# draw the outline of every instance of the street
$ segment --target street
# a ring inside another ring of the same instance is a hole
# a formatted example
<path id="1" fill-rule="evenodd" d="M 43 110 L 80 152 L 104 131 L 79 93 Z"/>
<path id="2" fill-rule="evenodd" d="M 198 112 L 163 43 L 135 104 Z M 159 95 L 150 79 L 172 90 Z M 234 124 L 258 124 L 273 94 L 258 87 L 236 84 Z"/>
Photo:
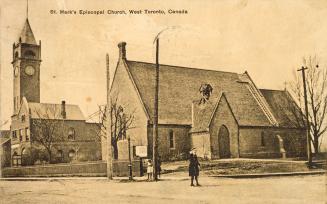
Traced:
<path id="1" fill-rule="evenodd" d="M 11 203 L 97 203 L 180 203 L 267 203 L 311 203 L 325 203 L 326 193 L 325 175 L 319 175 L 315 176 L 272 177 L 268 178 L 244 179 L 201 177 L 200 180 L 201 187 L 191 187 L 188 180 L 167 180 L 156 182 L 139 181 L 130 183 L 116 180 L 112 182 L 102 179 L 88 179 L 41 181 L 0 181 L 0 204 Z"/>

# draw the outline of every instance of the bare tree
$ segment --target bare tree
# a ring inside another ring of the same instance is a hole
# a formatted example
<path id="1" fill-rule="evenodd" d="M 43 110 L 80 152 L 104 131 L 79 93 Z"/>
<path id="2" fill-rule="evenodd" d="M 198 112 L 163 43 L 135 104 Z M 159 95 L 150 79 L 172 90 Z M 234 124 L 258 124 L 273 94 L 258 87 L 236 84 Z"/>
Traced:
<path id="1" fill-rule="evenodd" d="M 321 138 L 327 129 L 327 125 L 325 121 L 325 118 L 327 110 L 327 69 L 325 68 L 319 67 L 319 63 L 316 57 L 311 57 L 303 59 L 304 66 L 308 68 L 306 74 L 306 79 L 308 102 L 308 111 L 310 126 L 311 140 L 313 144 L 315 154 L 319 152 Z M 291 88 L 292 94 L 294 94 L 296 98 L 298 103 L 304 113 L 304 108 L 303 97 L 304 95 L 303 90 L 302 77 L 299 73 L 295 73 L 295 78 L 293 82 L 291 82 Z"/>
<path id="2" fill-rule="evenodd" d="M 49 106 L 42 110 L 40 109 L 38 110 L 34 110 L 37 117 L 37 118 L 32 119 L 31 140 L 33 142 L 35 142 L 40 145 L 45 149 L 48 154 L 50 164 L 52 161 L 52 152 L 53 144 L 59 142 L 63 141 L 63 135 L 61 131 L 62 129 L 63 131 L 63 121 L 61 118 L 61 113 L 55 105 L 51 106 Z"/>
<path id="3" fill-rule="evenodd" d="M 113 147 L 114 157 L 114 159 L 118 159 L 118 143 L 117 143 L 119 140 L 126 139 L 126 131 L 135 127 L 133 125 L 135 119 L 134 115 L 135 111 L 133 111 L 130 113 L 126 113 L 124 107 L 121 105 L 117 103 L 117 97 L 113 100 L 112 98 L 111 111 L 110 109 L 111 115 L 111 143 Z M 100 132 L 97 134 L 99 137 L 103 137 L 106 138 L 106 122 L 107 118 L 106 113 L 106 106 L 99 106 L 99 116 L 100 116 L 98 125 L 99 125 Z"/>

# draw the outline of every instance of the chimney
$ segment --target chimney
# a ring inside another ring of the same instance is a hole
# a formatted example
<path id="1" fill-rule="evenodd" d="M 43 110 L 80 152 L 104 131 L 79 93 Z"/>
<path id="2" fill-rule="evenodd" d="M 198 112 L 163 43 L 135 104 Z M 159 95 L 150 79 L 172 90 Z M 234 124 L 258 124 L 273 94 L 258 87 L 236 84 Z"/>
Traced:
<path id="1" fill-rule="evenodd" d="M 64 99 L 61 104 L 61 114 L 63 119 L 66 119 L 66 105 Z"/>
<path id="2" fill-rule="evenodd" d="M 119 59 L 126 59 L 126 42 L 121 42 L 118 44 L 119 52 Z"/>

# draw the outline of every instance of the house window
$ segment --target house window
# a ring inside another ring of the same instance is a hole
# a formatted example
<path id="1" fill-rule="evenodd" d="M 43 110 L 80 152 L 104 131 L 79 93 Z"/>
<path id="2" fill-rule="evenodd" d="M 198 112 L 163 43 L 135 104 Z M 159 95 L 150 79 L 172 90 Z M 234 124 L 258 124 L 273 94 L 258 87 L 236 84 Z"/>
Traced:
<path id="1" fill-rule="evenodd" d="M 15 139 L 17 138 L 17 135 L 15 130 L 13 131 L 12 132 L 12 138 Z"/>
<path id="2" fill-rule="evenodd" d="M 174 134 L 172 130 L 170 130 L 169 133 L 169 146 L 171 149 L 175 148 L 175 141 Z"/>
<path id="3" fill-rule="evenodd" d="M 56 155 L 60 162 L 63 160 L 63 151 L 62 150 L 58 150 Z"/>
<path id="4" fill-rule="evenodd" d="M 19 132 L 19 140 L 22 141 L 23 137 L 23 129 L 20 129 Z"/>
<path id="5" fill-rule="evenodd" d="M 29 141 L 30 139 L 30 132 L 29 128 L 25 128 L 25 133 L 26 141 Z"/>
<path id="6" fill-rule="evenodd" d="M 266 144 L 265 143 L 265 139 L 264 132 L 261 132 L 261 146 L 265 146 Z"/>
<path id="7" fill-rule="evenodd" d="M 68 139 L 71 140 L 75 140 L 75 132 L 74 128 L 70 127 L 68 130 Z"/>

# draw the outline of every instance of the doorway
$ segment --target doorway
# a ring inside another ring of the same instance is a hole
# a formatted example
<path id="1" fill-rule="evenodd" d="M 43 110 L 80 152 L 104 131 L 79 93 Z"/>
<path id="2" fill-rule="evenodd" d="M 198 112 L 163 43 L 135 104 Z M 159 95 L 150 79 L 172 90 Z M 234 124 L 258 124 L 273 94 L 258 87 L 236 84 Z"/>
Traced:
<path id="1" fill-rule="evenodd" d="M 222 158 L 230 158 L 231 154 L 230 153 L 230 139 L 229 132 L 226 126 L 224 125 L 222 125 L 219 130 L 218 136 L 219 152 L 219 157 Z"/>

